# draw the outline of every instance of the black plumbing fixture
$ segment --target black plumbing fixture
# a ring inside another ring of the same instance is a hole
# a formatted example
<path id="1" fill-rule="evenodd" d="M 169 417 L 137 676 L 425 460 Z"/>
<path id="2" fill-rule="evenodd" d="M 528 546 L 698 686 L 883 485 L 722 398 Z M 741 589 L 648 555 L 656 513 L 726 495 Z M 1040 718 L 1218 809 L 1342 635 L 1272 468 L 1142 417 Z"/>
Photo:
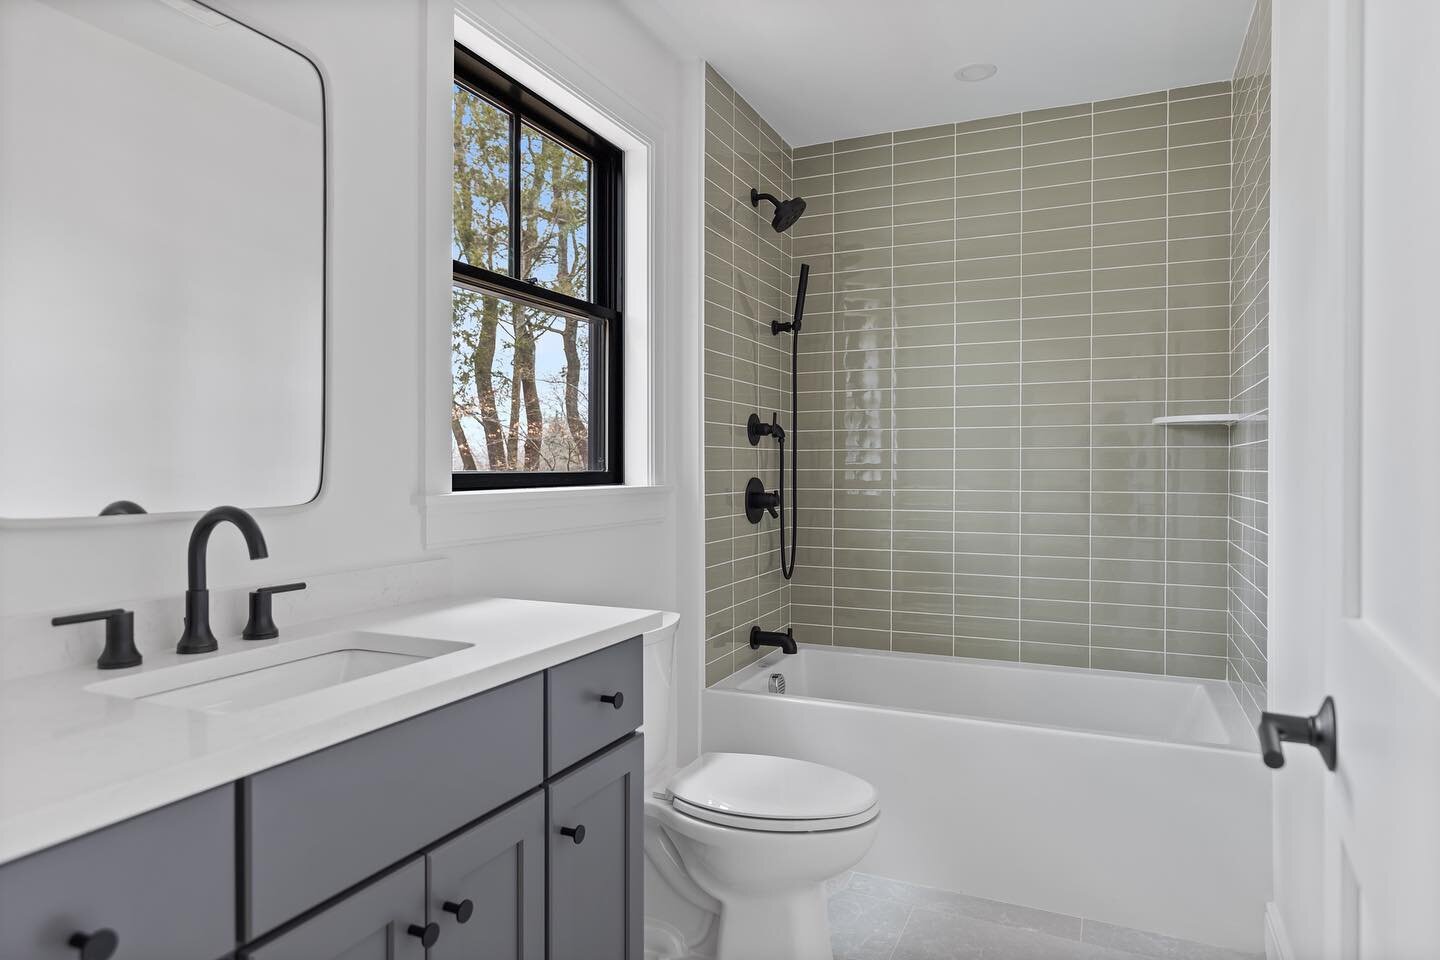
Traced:
<path id="1" fill-rule="evenodd" d="M 760 200 L 765 200 L 773 204 L 775 209 L 771 222 L 773 229 L 778 233 L 783 233 L 797 222 L 806 209 L 806 201 L 801 197 L 796 197 L 783 201 L 768 193 L 760 193 L 757 188 L 752 188 L 751 195 L 752 206 L 758 208 Z"/>
<path id="2" fill-rule="evenodd" d="M 800 276 L 792 318 L 791 322 L 771 321 L 772 336 L 787 332 L 797 335 L 801 332 L 808 283 L 809 265 L 802 262 L 800 269 Z"/>
<path id="3" fill-rule="evenodd" d="M 747 483 L 745 491 L 745 513 L 747 520 L 753 524 L 759 524 L 767 511 L 773 518 L 780 518 L 780 509 L 783 505 L 782 494 L 766 490 L 763 481 L 753 476 Z"/>
<path id="4" fill-rule="evenodd" d="M 780 648 L 784 654 L 796 654 L 798 650 L 793 634 L 793 627 L 786 629 L 783 633 L 765 631 L 756 625 L 751 628 L 750 639 L 750 647 L 757 650 L 762 646 L 775 646 Z"/>
<path id="5" fill-rule="evenodd" d="M 120 669 L 141 665 L 143 659 L 134 643 L 134 613 L 120 608 L 52 618 L 52 626 L 60 626 L 100 620 L 105 620 L 105 646 L 95 665 L 101 670 Z"/>
<path id="6" fill-rule="evenodd" d="M 264 536 L 254 518 L 245 510 L 232 506 L 220 506 L 209 511 L 198 520 L 190 536 L 187 559 L 188 585 L 185 596 L 184 630 L 176 649 L 179 654 L 196 654 L 216 651 L 219 647 L 209 623 L 209 598 L 207 578 L 207 552 L 210 535 L 217 525 L 227 522 L 233 523 L 243 534 L 251 560 L 263 559 L 269 555 Z"/>
<path id="7" fill-rule="evenodd" d="M 134 501 L 121 499 L 107 505 L 100 511 L 99 516 L 133 515 L 142 515 L 148 512 Z"/>
<path id="8" fill-rule="evenodd" d="M 248 620 L 242 634 L 243 640 L 256 640 L 273 639 L 279 637 L 279 631 L 273 620 L 273 609 L 272 598 L 274 594 L 304 590 L 307 586 L 303 581 L 287 584 L 263 587 L 249 593 Z"/>
<path id="9" fill-rule="evenodd" d="M 772 436 L 779 442 L 783 442 L 786 435 L 778 420 L 778 414 L 772 414 L 772 421 L 768 424 L 762 421 L 757 413 L 752 412 L 747 422 L 747 435 L 750 445 L 756 446 L 763 436 Z"/>
<path id="10" fill-rule="evenodd" d="M 771 423 L 765 424 L 755 412 L 747 420 L 747 436 L 751 445 L 758 445 L 761 437 L 770 436 L 776 440 L 779 448 L 779 485 L 776 493 L 770 493 L 759 478 L 751 478 L 746 487 L 745 507 L 747 519 L 752 523 L 760 523 L 766 511 L 780 520 L 781 575 L 788 580 L 794 575 L 798 543 L 798 377 L 798 336 L 801 330 L 810 266 L 802 262 L 792 322 L 771 321 L 772 336 L 787 332 L 792 334 L 791 346 L 790 395 L 791 402 L 790 467 L 792 497 L 796 502 L 790 505 L 790 525 L 788 541 L 784 514 L 786 510 L 785 493 L 786 442 L 787 434 L 780 425 L 778 415 L 773 413 Z"/>

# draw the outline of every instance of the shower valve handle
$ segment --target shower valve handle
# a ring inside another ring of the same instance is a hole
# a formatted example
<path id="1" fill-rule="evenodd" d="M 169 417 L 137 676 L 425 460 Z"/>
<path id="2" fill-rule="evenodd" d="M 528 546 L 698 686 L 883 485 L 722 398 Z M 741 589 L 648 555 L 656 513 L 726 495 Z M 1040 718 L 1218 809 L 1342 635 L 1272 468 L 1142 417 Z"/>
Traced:
<path id="1" fill-rule="evenodd" d="M 780 496 L 778 492 L 767 491 L 762 481 L 757 477 L 752 477 L 745 487 L 745 513 L 748 520 L 754 524 L 759 524 L 767 511 L 774 519 L 779 517 L 778 508 L 780 504 Z"/>

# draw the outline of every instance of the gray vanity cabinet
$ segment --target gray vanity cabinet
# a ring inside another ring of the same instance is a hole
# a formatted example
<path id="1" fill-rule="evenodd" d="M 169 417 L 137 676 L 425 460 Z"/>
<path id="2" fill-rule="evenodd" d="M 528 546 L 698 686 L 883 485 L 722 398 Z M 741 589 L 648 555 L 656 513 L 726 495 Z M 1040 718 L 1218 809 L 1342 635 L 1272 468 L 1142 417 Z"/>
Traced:
<path id="1" fill-rule="evenodd" d="M 425 869 L 423 861 L 418 859 L 397 870 L 369 883 L 270 940 L 241 952 L 241 960 L 426 960 L 426 951 L 421 935 L 425 928 Z"/>
<path id="2" fill-rule="evenodd" d="M 115 936 L 114 960 L 639 960 L 641 952 L 643 740 L 635 731 L 642 717 L 642 644 L 635 638 L 323 749 L 0 867 L 0 960 L 75 960 L 87 934 L 94 954 Z"/>
<path id="3" fill-rule="evenodd" d="M 429 875 L 429 919 L 439 924 L 440 938 L 430 951 L 428 960 L 544 960 L 545 952 L 545 805 L 543 792 L 537 792 L 433 849 L 427 856 Z"/>
<path id="4" fill-rule="evenodd" d="M 643 739 L 638 733 L 552 781 L 548 789 L 549 817 L 549 936 L 551 960 L 640 960 L 643 937 L 642 902 L 642 841 Z"/>

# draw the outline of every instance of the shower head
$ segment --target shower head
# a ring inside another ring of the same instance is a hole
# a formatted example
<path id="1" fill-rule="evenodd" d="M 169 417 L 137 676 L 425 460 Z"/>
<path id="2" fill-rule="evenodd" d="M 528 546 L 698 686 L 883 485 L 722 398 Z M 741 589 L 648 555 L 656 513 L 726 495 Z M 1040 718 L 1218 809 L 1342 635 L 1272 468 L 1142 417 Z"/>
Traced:
<path id="1" fill-rule="evenodd" d="M 766 200 L 775 206 L 775 210 L 771 223 L 774 230 L 778 233 L 782 233 L 790 228 L 800 217 L 806 209 L 806 201 L 801 197 L 795 197 L 789 200 L 782 201 L 767 193 L 761 193 L 756 189 L 752 187 L 751 196 L 752 206 L 757 207 L 761 199 Z"/>

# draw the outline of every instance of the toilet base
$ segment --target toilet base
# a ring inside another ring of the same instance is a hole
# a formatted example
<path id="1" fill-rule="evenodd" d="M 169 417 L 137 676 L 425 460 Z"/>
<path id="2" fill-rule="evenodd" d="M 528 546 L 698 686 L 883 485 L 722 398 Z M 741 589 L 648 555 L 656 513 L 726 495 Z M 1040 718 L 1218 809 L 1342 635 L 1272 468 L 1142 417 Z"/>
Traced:
<path id="1" fill-rule="evenodd" d="M 804 889 L 789 891 L 783 899 L 728 897 L 722 908 L 719 920 L 717 960 L 833 960 L 830 938 L 824 885 L 816 884 Z"/>

